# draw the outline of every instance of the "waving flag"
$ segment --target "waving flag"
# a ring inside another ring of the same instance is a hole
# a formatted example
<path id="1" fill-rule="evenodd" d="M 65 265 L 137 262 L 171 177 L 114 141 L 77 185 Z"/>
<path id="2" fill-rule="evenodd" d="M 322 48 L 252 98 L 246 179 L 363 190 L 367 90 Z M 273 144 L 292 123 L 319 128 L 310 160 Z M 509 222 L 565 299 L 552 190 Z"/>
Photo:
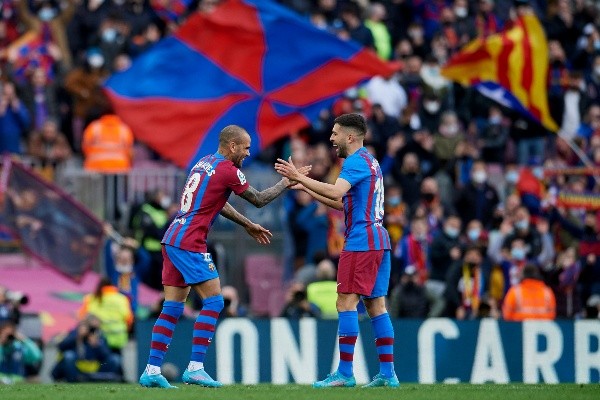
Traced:
<path id="1" fill-rule="evenodd" d="M 542 27 L 534 14 L 521 16 L 512 27 L 502 33 L 476 39 L 454 56 L 442 69 L 442 75 L 464 85 L 475 85 L 481 93 L 503 105 L 527 116 L 538 122 L 550 131 L 557 131 L 558 127 L 551 117 L 548 106 L 547 97 L 548 49 L 547 41 Z"/>
<path id="2" fill-rule="evenodd" d="M 396 67 L 379 60 L 375 53 L 349 41 L 342 41 L 333 34 L 320 30 L 288 9 L 266 0 L 227 0 L 209 14 L 195 13 L 175 33 L 135 60 L 131 68 L 110 78 L 106 85 L 107 92 L 117 112 L 132 129 L 136 137 L 179 166 L 189 166 L 206 154 L 216 151 L 220 129 L 230 124 L 242 125 L 252 136 L 252 153 L 295 130 L 305 127 L 344 90 L 377 75 L 391 75 Z"/>

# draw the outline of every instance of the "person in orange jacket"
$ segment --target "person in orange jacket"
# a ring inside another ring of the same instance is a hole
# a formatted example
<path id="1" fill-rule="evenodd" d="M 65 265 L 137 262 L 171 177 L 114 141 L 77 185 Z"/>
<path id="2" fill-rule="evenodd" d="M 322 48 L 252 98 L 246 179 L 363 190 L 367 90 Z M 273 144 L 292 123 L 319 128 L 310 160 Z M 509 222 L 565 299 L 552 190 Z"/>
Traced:
<path id="1" fill-rule="evenodd" d="M 84 132 L 82 148 L 84 155 L 84 169 L 104 173 L 118 173 L 130 171 L 132 164 L 134 138 L 131 129 L 121 120 L 119 116 L 108 110 L 102 117 L 90 123 Z"/>
<path id="2" fill-rule="evenodd" d="M 502 309 L 503 318 L 507 321 L 521 321 L 530 319 L 547 320 L 553 320 L 556 316 L 556 302 L 555 297 L 552 291 L 542 280 L 537 266 L 528 263 L 523 269 L 522 275 L 523 277 L 520 283 L 510 288 L 505 297 Z"/>

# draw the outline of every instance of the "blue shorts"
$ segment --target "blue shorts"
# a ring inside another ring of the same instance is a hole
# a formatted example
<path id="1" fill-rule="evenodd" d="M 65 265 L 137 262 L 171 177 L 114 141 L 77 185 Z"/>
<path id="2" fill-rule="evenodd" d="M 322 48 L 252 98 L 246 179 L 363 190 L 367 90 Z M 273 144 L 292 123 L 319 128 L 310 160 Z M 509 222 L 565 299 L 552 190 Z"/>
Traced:
<path id="1" fill-rule="evenodd" d="M 217 269 L 213 261 L 210 253 L 206 253 L 192 252 L 168 245 L 163 244 L 162 249 L 163 260 L 162 283 L 167 286 L 184 287 L 214 279 L 219 277 Z"/>

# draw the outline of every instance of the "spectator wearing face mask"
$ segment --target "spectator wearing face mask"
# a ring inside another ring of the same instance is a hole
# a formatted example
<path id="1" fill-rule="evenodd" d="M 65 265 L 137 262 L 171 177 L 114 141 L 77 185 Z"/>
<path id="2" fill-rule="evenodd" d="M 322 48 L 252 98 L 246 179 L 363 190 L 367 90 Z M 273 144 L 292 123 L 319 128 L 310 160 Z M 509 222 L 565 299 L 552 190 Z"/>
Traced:
<path id="1" fill-rule="evenodd" d="M 109 70 L 105 68 L 104 57 L 98 48 L 92 48 L 87 50 L 85 62 L 80 66 L 75 68 L 65 76 L 64 85 L 65 89 L 72 95 L 73 101 L 73 120 L 72 124 L 73 134 L 73 143 L 76 151 L 81 150 L 82 133 L 87 123 L 98 117 L 102 110 L 108 109 L 108 100 L 102 92 L 102 84 L 109 74 Z"/>
<path id="2" fill-rule="evenodd" d="M 441 161 L 444 166 L 448 167 L 450 162 L 455 158 L 457 146 L 462 142 L 464 138 L 457 115 L 452 111 L 447 111 L 442 114 L 439 126 L 437 132 L 434 136 L 434 151 L 438 159 Z"/>
<path id="3" fill-rule="evenodd" d="M 521 206 L 515 213 L 514 230 L 511 234 L 507 235 L 503 241 L 502 249 L 505 251 L 511 251 L 514 240 L 520 240 L 524 243 L 525 259 L 538 265 L 545 265 L 553 259 L 554 255 L 554 246 L 552 238 L 548 231 L 548 222 L 543 219 L 539 219 L 534 227 L 531 223 L 531 219 L 530 214 L 526 207 Z"/>
<path id="4" fill-rule="evenodd" d="M 463 221 L 479 220 L 485 228 L 490 228 L 493 221 L 495 211 L 499 203 L 499 197 L 495 189 L 486 181 L 488 180 L 485 162 L 480 160 L 473 163 L 470 174 L 471 176 L 470 182 L 458 192 L 454 205 L 457 212 Z"/>
<path id="5" fill-rule="evenodd" d="M 445 297 L 447 301 L 447 315 L 460 320 L 478 318 L 480 307 L 487 294 L 489 287 L 489 271 L 486 271 L 482 266 L 483 257 L 481 251 L 478 247 L 470 247 L 465 252 L 464 257 L 457 260 L 451 265 L 446 276 L 446 288 Z"/>
<path id="6" fill-rule="evenodd" d="M 446 289 L 446 276 L 453 263 L 461 259 L 462 255 L 459 238 L 461 227 L 461 219 L 456 215 L 451 215 L 446 218 L 443 226 L 443 230 L 437 233 L 432 240 L 430 251 L 430 270 L 429 279 L 426 283 L 428 295 L 432 301 L 432 305 L 429 317 L 438 317 L 442 315 L 445 309 L 445 302 L 444 293 Z"/>
<path id="7" fill-rule="evenodd" d="M 62 63 L 65 70 L 69 70 L 72 66 L 72 61 L 68 38 L 66 31 L 66 26 L 74 15 L 77 3 L 77 0 L 67 0 L 66 7 L 61 8 L 57 1 L 49 0 L 43 0 L 35 4 L 35 14 L 30 11 L 28 0 L 16 0 L 19 17 L 28 30 L 40 36 L 46 29 L 49 30 L 52 41 L 56 43 L 60 49 Z"/>
<path id="8" fill-rule="evenodd" d="M 409 265 L 415 268 L 416 281 L 423 286 L 429 277 L 430 263 L 429 256 L 430 250 L 431 236 L 429 235 L 427 223 L 424 218 L 415 218 L 411 221 L 409 233 L 405 234 L 394 248 L 393 259 L 394 268 L 391 274 L 391 283 L 390 287 L 395 285 L 398 282 L 399 278 Z"/>
<path id="9" fill-rule="evenodd" d="M 392 249 L 403 236 L 404 227 L 407 223 L 406 219 L 407 209 L 407 205 L 403 202 L 402 195 L 402 189 L 398 186 L 393 185 L 387 187 L 385 190 L 385 202 L 384 207 L 385 211 L 384 220 L 384 224 L 390 235 Z"/>

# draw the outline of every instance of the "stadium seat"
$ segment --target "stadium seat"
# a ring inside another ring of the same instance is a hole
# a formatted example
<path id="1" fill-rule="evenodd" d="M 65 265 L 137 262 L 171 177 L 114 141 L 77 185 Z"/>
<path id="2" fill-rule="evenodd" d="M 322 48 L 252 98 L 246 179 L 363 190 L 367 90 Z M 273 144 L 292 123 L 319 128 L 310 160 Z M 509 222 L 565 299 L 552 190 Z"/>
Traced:
<path id="1" fill-rule="evenodd" d="M 282 288 L 283 274 L 283 270 L 280 259 L 276 255 L 268 254 L 249 254 L 245 260 L 245 280 L 249 288 L 250 306 L 251 314 L 257 317 L 268 317 L 270 314 L 269 302 L 270 294 L 274 291 Z"/>

